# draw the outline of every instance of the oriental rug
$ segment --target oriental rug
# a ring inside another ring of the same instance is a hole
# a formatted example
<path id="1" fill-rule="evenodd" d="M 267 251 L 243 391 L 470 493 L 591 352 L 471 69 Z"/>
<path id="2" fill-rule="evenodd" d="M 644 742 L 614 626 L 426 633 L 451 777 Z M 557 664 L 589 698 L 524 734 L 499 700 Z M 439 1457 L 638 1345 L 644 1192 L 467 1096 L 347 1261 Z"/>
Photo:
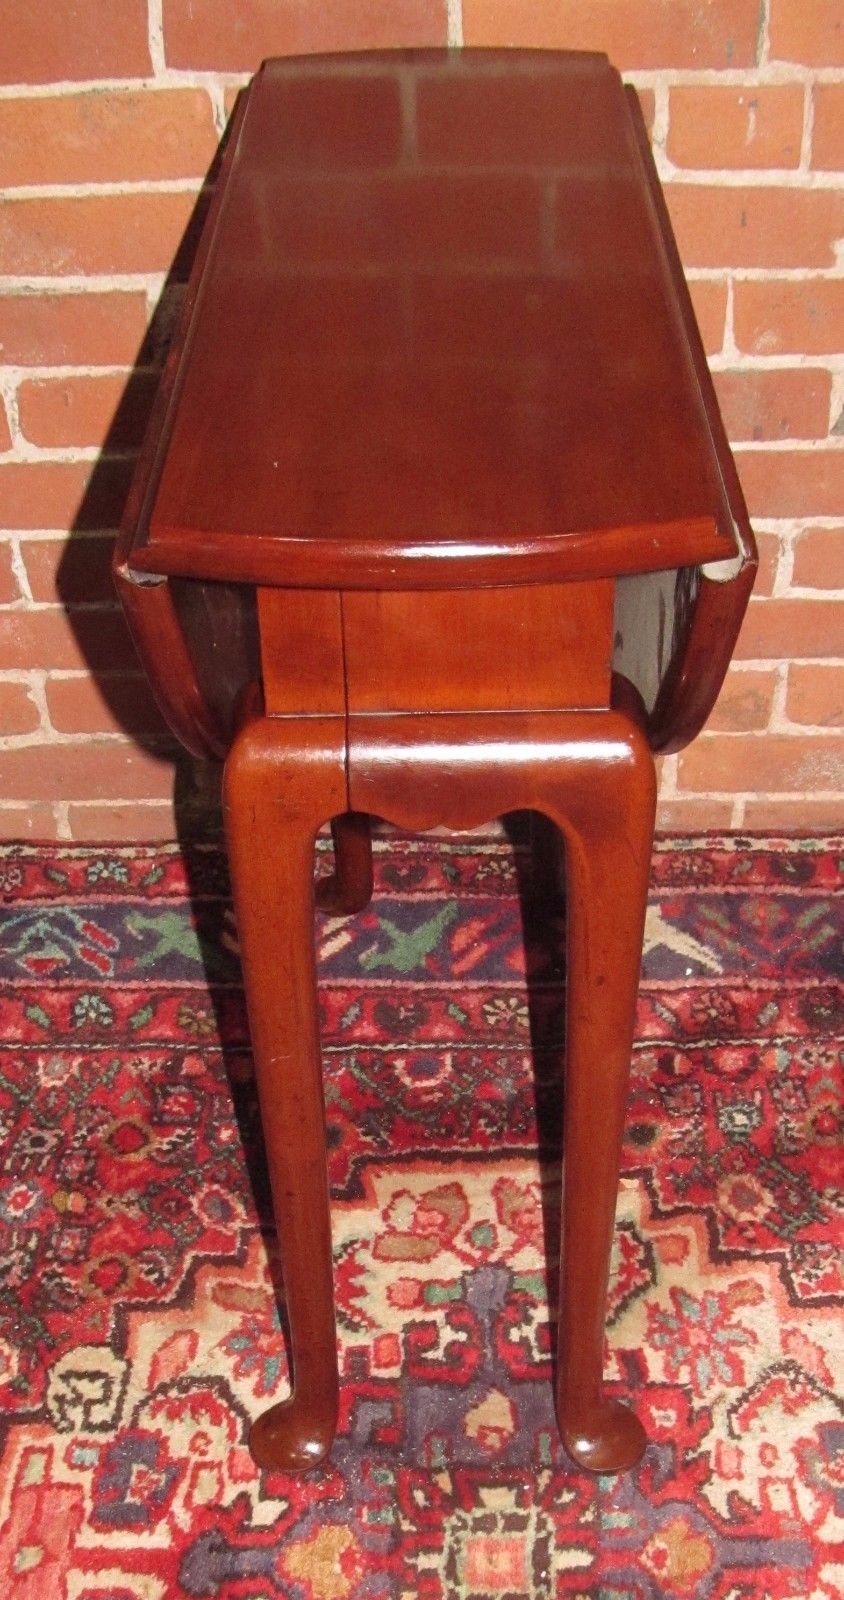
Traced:
<path id="1" fill-rule="evenodd" d="M 844 1434 L 840 1177 L 843 839 L 663 838 L 655 850 L 610 1303 L 606 1368 L 614 1392 L 635 1402 L 651 1441 L 641 1466 L 620 1478 L 579 1475 L 563 1455 L 552 1415 L 549 1307 L 555 1288 L 563 996 L 563 908 L 535 900 L 525 845 L 497 837 L 378 838 L 376 896 L 369 910 L 347 921 L 320 919 L 318 937 L 342 1394 L 341 1428 L 329 1467 L 302 1479 L 257 1471 L 244 1447 L 249 1420 L 286 1389 L 285 1345 L 273 1290 L 279 1291 L 225 858 L 215 840 L 174 847 L 9 846 L 0 850 L 0 1150 L 0 1597 L 12 1600 L 542 1600 L 662 1600 L 832 1600 L 844 1591 Z"/>

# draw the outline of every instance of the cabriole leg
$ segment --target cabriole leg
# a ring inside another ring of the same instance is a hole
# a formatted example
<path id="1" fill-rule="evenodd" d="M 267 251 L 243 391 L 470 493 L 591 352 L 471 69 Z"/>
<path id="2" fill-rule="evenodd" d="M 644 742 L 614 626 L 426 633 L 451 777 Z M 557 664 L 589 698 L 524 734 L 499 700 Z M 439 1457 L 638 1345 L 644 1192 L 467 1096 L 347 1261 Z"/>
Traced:
<path id="1" fill-rule="evenodd" d="M 564 804 L 554 818 L 565 838 L 567 893 L 567 1028 L 557 1410 L 563 1442 L 575 1461 L 592 1471 L 617 1471 L 633 1465 L 646 1445 L 644 1430 L 632 1411 L 604 1394 L 602 1373 L 607 1291 L 640 966 L 653 828 L 655 790 L 652 758 L 643 740 L 631 745 L 626 762 L 584 761 L 580 784 L 565 784 Z"/>
<path id="2" fill-rule="evenodd" d="M 347 808 L 342 723 L 334 719 L 257 718 L 241 728 L 225 766 L 224 793 L 227 839 L 258 1090 L 279 1242 L 289 1328 L 292 1397 L 268 1410 L 253 1426 L 249 1445 L 258 1464 L 266 1467 L 299 1471 L 318 1464 L 330 1449 L 337 1423 L 338 1387 L 323 1097 L 315 981 L 313 868 L 315 835 L 325 820 Z"/>
<path id="3" fill-rule="evenodd" d="M 331 828 L 334 850 L 334 869 L 331 875 L 318 882 L 316 889 L 316 903 L 320 910 L 332 916 L 350 915 L 364 909 L 369 903 L 373 890 L 373 874 L 370 820 L 366 814 L 347 812 L 331 820 Z"/>
<path id="4" fill-rule="evenodd" d="M 595 1471 L 617 1471 L 632 1465 L 645 1447 L 645 1434 L 634 1413 L 604 1393 L 602 1369 L 607 1290 L 640 964 L 655 806 L 655 775 L 638 698 L 620 681 L 609 711 L 467 717 L 360 719 L 352 726 L 350 781 L 351 804 L 406 828 L 469 827 L 511 810 L 529 808 L 550 817 L 565 841 L 567 876 L 568 1012 L 557 1401 L 557 1414 L 565 1447 L 579 1465 Z"/>

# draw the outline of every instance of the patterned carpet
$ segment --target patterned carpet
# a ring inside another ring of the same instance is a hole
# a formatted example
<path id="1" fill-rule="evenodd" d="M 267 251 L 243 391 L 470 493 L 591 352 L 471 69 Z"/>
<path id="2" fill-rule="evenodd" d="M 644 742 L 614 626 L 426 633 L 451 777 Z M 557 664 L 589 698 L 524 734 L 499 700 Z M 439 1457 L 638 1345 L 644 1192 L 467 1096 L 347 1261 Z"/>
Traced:
<path id="1" fill-rule="evenodd" d="M 552 1415 L 547 1308 L 557 1225 L 558 1063 L 563 1021 L 559 919 L 533 912 L 527 852 L 501 839 L 385 839 L 378 841 L 376 901 L 356 919 L 320 922 L 320 971 L 343 1397 L 340 1434 L 329 1469 L 303 1480 L 257 1472 L 244 1446 L 248 1420 L 285 1389 L 285 1350 L 272 1295 L 265 1184 L 225 863 L 215 842 L 189 848 L 8 847 L 0 851 L 0 1139 L 6 1176 L 0 1197 L 0 1596 L 15 1600 L 274 1600 L 586 1600 L 832 1600 L 844 1591 L 844 1438 L 840 1173 L 843 840 L 695 839 L 661 841 L 655 854 L 608 1331 L 607 1372 L 617 1394 L 633 1396 L 652 1441 L 639 1469 L 618 1479 L 578 1476 L 561 1453 Z"/>

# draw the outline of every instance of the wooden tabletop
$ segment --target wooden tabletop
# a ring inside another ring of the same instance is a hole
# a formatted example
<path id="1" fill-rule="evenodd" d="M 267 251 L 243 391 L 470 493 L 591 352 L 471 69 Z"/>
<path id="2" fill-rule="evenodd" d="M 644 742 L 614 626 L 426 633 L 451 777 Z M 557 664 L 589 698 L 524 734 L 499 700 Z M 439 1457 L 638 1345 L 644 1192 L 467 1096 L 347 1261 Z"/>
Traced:
<path id="1" fill-rule="evenodd" d="M 130 559 L 141 570 L 306 587 L 410 588 L 555 580 L 683 565 L 735 556 L 736 534 L 717 459 L 724 443 L 707 373 L 631 98 L 604 56 L 513 51 L 422 51 L 269 61 L 254 80 L 227 167 L 158 450 L 160 477 Z"/>

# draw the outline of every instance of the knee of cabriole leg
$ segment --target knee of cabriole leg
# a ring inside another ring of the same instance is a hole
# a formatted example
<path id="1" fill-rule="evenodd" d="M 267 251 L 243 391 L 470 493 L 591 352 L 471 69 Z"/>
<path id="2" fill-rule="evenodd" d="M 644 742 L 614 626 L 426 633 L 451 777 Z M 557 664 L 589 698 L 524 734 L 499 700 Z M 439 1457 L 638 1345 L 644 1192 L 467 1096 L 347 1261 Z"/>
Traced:
<path id="1" fill-rule="evenodd" d="M 346 777 L 344 722 L 337 718 L 304 718 L 260 716 L 246 721 L 236 736 L 225 765 L 223 787 L 224 807 L 231 807 L 235 793 L 263 794 L 283 808 L 286 817 L 304 819 L 316 829 L 331 817 L 349 810 Z"/>
<path id="2" fill-rule="evenodd" d="M 223 777 L 223 809 L 228 809 L 234 802 L 236 794 L 245 784 L 258 781 L 271 769 L 277 771 L 284 756 L 283 743 L 268 725 L 268 719 L 258 716 L 245 720 L 235 736 L 225 762 Z"/>

